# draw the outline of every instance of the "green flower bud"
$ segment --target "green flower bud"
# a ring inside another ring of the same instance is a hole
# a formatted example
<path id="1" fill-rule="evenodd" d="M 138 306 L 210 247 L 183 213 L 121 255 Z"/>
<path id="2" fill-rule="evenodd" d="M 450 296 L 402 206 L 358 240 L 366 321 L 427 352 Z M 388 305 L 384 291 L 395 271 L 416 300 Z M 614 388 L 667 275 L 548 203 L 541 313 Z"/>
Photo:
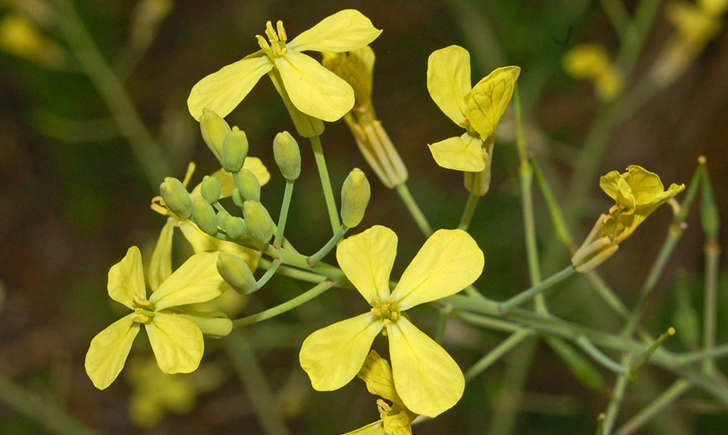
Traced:
<path id="1" fill-rule="evenodd" d="M 360 223 L 364 216 L 371 194 L 371 190 L 370 185 L 364 173 L 359 168 L 355 168 L 349 173 L 342 186 L 341 195 L 342 199 L 341 212 L 342 223 L 349 228 L 355 227 Z"/>
<path id="2" fill-rule="evenodd" d="M 244 216 L 248 230 L 251 236 L 258 241 L 264 244 L 268 242 L 272 236 L 274 231 L 274 224 L 267 210 L 260 202 L 250 200 L 244 201 L 243 210 Z"/>
<path id="3" fill-rule="evenodd" d="M 225 138 L 231 130 L 227 122 L 213 111 L 205 109 L 200 119 L 200 127 L 202 136 L 204 141 L 208 147 L 220 162 L 222 163 L 222 155 L 223 143 Z"/>
<path id="4" fill-rule="evenodd" d="M 245 233 L 246 227 L 245 221 L 239 217 L 233 217 L 231 216 L 223 222 L 221 222 L 221 226 L 225 231 L 228 236 L 233 239 L 237 239 L 241 237 Z"/>
<path id="5" fill-rule="evenodd" d="M 301 170 L 301 156 L 299 146 L 297 142 L 289 132 L 283 131 L 276 135 L 273 142 L 273 150 L 275 160 L 284 178 L 289 181 L 294 181 L 299 177 Z"/>
<path id="6" fill-rule="evenodd" d="M 241 194 L 239 189 L 237 187 L 233 189 L 231 196 L 234 204 L 238 207 L 242 209 L 243 207 L 244 200 Z"/>
<path id="7" fill-rule="evenodd" d="M 193 202 L 192 207 L 192 215 L 193 219 L 199 228 L 207 234 L 214 235 L 217 233 L 217 217 L 214 210 L 210 204 L 201 198 L 197 197 Z"/>
<path id="8" fill-rule="evenodd" d="M 222 146 L 221 162 L 224 169 L 229 172 L 234 173 L 238 172 L 242 167 L 245 159 L 248 153 L 248 142 L 245 132 L 235 127 L 233 127 L 229 134 L 224 138 Z"/>
<path id="9" fill-rule="evenodd" d="M 201 187 L 201 195 L 208 203 L 212 204 L 216 202 L 219 198 L 221 193 L 221 186 L 219 182 L 216 178 L 205 175 L 202 182 Z"/>
<path id="10" fill-rule="evenodd" d="M 246 294 L 252 293 L 256 287 L 256 281 L 248 265 L 240 258 L 234 255 L 224 252 L 220 252 L 218 256 L 217 265 L 218 272 L 223 279 L 235 289 L 239 292 Z"/>
<path id="11" fill-rule="evenodd" d="M 192 203 L 189 194 L 183 184 L 178 179 L 171 177 L 166 177 L 160 187 L 160 192 L 168 208 L 174 213 L 182 219 L 186 219 L 190 217 L 192 213 Z"/>
<path id="12" fill-rule="evenodd" d="M 261 187 L 257 178 L 253 172 L 247 169 L 243 169 L 238 172 L 233 174 L 233 178 L 236 186 L 240 194 L 244 200 L 260 201 L 260 193 Z"/>

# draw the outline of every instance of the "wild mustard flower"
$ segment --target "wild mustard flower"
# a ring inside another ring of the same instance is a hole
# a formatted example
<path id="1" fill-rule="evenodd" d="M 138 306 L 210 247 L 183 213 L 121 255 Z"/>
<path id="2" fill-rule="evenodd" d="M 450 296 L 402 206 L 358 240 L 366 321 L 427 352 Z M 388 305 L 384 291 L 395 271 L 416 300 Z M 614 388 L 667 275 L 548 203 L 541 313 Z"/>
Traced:
<path id="1" fill-rule="evenodd" d="M 666 191 L 659 176 L 637 165 L 629 165 L 626 172 L 611 171 L 600 178 L 600 186 L 605 193 L 615 201 L 615 205 L 610 208 L 608 215 L 601 215 L 587 238 L 572 258 L 572 263 L 579 272 L 588 272 L 611 256 L 618 248 L 619 244 L 630 236 L 641 223 L 660 206 L 675 196 L 685 188 L 684 184 L 671 184 Z"/>
<path id="2" fill-rule="evenodd" d="M 516 65 L 497 68 L 471 88 L 470 56 L 468 50 L 456 45 L 452 45 L 435 51 L 429 56 L 427 74 L 427 87 L 431 97 L 444 114 L 459 126 L 465 129 L 467 133 L 428 145 L 437 164 L 443 168 L 469 172 L 479 172 L 485 170 L 487 157 L 492 152 L 493 134 L 511 99 L 520 70 Z M 489 142 L 491 150 L 486 149 Z"/>
<path id="3" fill-rule="evenodd" d="M 118 320 L 95 336 L 91 341 L 85 360 L 86 373 L 98 389 L 105 389 L 114 381 L 124 366 L 134 340 L 143 324 L 160 370 L 165 373 L 190 373 L 198 368 L 204 350 L 203 332 L 218 336 L 227 335 L 233 326 L 229 319 L 213 314 L 195 312 L 184 306 L 206 302 L 218 298 L 226 286 L 216 269 L 217 253 L 203 253 L 194 255 L 162 282 L 147 299 L 141 255 L 137 246 L 131 246 L 124 258 L 109 270 L 107 290 L 111 298 L 131 309 L 132 313 Z"/>
<path id="4" fill-rule="evenodd" d="M 469 234 L 461 230 L 439 230 L 429 237 L 405 271 L 396 287 L 390 293 L 389 278 L 396 254 L 397 236 L 391 229 L 383 226 L 374 226 L 361 233 L 348 238 L 338 244 L 336 256 L 342 271 L 372 308 L 369 312 L 334 324 L 314 332 L 303 341 L 299 356 L 301 366 L 307 373 L 314 389 L 321 391 L 335 390 L 347 384 L 362 368 L 374 338 L 384 329 L 388 338 L 395 389 L 407 408 L 418 414 L 434 417 L 453 406 L 461 397 L 464 387 L 464 378 L 457 364 L 442 347 L 412 324 L 404 312 L 410 308 L 454 294 L 471 284 L 481 275 L 484 264 L 484 254 Z"/>
<path id="5" fill-rule="evenodd" d="M 572 77 L 578 79 L 592 80 L 597 96 L 601 99 L 608 102 L 618 96 L 623 87 L 623 80 L 619 71 L 613 63 L 604 47 L 598 44 L 585 43 L 579 44 L 570 49 L 563 57 L 563 67 L 566 73 Z"/>
<path id="6" fill-rule="evenodd" d="M 217 112 L 222 118 L 228 115 L 245 97 L 262 76 L 272 71 L 279 76 L 286 94 L 296 109 L 309 116 L 330 122 L 338 120 L 350 110 L 354 103 L 354 93 L 350 85 L 303 52 L 312 51 L 343 52 L 357 49 L 374 41 L 381 32 L 372 25 L 371 21 L 357 10 L 346 9 L 327 17 L 289 42 L 282 21 L 277 21 L 275 29 L 269 20 L 266 24 L 265 33 L 267 40 L 260 35 L 256 35 L 260 50 L 203 78 L 192 89 L 187 102 L 190 113 L 198 121 L 204 108 Z"/>

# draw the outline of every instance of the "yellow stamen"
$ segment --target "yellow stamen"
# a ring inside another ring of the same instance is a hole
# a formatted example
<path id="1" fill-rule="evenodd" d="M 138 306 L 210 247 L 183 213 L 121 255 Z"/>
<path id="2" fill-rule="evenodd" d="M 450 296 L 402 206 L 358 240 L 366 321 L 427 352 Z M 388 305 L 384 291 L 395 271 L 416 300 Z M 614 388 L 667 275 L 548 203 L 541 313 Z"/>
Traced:
<path id="1" fill-rule="evenodd" d="M 278 36 L 279 38 L 282 42 L 286 42 L 287 40 L 287 35 L 284 28 L 283 24 L 281 20 L 278 20 L 276 24 Z"/>
<path id="2" fill-rule="evenodd" d="M 279 41 L 279 38 L 272 25 L 271 21 L 267 21 L 266 24 L 266 28 L 265 33 L 271 43 L 272 44 Z"/>

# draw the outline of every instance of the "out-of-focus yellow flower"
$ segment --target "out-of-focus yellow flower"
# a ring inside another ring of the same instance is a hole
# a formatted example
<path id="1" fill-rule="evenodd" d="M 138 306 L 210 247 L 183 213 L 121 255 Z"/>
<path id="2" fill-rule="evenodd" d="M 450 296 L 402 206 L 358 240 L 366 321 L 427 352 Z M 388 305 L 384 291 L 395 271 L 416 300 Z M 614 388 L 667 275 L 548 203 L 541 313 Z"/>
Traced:
<path id="1" fill-rule="evenodd" d="M 494 132 L 511 99 L 520 70 L 516 65 L 497 68 L 471 88 L 470 56 L 468 50 L 456 45 L 452 45 L 433 52 L 428 58 L 427 85 L 431 97 L 444 114 L 459 126 L 466 129 L 467 133 L 429 145 L 430 150 L 437 164 L 443 168 L 471 172 L 479 172 L 485 170 L 488 151 L 484 152 L 484 146 Z"/>
<path id="2" fill-rule="evenodd" d="M 0 23 L 0 49 L 16 56 L 35 62 L 44 66 L 53 67 L 57 67 L 62 66 L 65 60 L 63 50 L 54 41 L 42 34 L 34 24 L 23 15 L 16 13 L 9 13 L 3 17 Z"/>
<path id="3" fill-rule="evenodd" d="M 369 312 L 334 324 L 314 332 L 303 341 L 299 356 L 301 366 L 307 373 L 314 389 L 321 391 L 335 390 L 347 384 L 362 368 L 374 338 L 384 329 L 388 337 L 395 389 L 405 406 L 415 413 L 433 417 L 452 407 L 461 397 L 464 387 L 464 378 L 457 364 L 442 347 L 412 324 L 403 312 L 413 307 L 454 294 L 471 284 L 481 275 L 484 263 L 483 253 L 469 234 L 461 230 L 439 230 L 430 236 L 405 271 L 395 289 L 390 292 L 389 279 L 396 254 L 397 236 L 391 229 L 381 226 L 374 226 L 343 241 L 337 246 L 337 261 L 343 272 L 372 308 Z"/>
<path id="4" fill-rule="evenodd" d="M 642 222 L 660 206 L 675 196 L 685 188 L 684 184 L 671 184 L 666 191 L 658 175 L 637 165 L 630 165 L 624 173 L 617 171 L 611 171 L 600 178 L 600 186 L 605 193 L 615 201 L 615 205 L 610 208 L 609 214 L 600 216 L 592 230 L 584 242 L 572 258 L 572 264 L 581 272 L 588 272 L 611 256 L 617 250 L 620 243 L 629 237 Z"/>
<path id="5" fill-rule="evenodd" d="M 115 322 L 95 336 L 91 341 L 85 360 L 86 373 L 98 389 L 105 389 L 114 381 L 124 366 L 133 342 L 140 329 L 144 325 L 159 367 L 165 373 L 190 373 L 198 368 L 204 350 L 203 332 L 217 336 L 227 335 L 233 326 L 230 320 L 215 313 L 200 313 L 190 310 L 188 306 L 209 301 L 218 297 L 226 287 L 216 268 L 217 253 L 203 253 L 194 255 L 162 282 L 147 300 L 141 254 L 137 246 L 131 246 L 124 258 L 109 270 L 107 290 L 112 299 L 128 307 L 133 312 Z"/>
<path id="6" fill-rule="evenodd" d="M 205 107 L 225 118 L 245 97 L 262 76 L 272 71 L 278 76 L 283 87 L 292 104 L 301 112 L 315 118 L 330 122 L 338 120 L 350 110 L 354 103 L 354 92 L 350 85 L 303 52 L 307 51 L 340 52 L 355 50 L 373 42 L 381 32 L 372 25 L 371 21 L 357 10 L 346 9 L 327 17 L 289 42 L 282 21 L 277 21 L 275 30 L 270 20 L 266 23 L 265 38 L 256 34 L 260 50 L 203 78 L 192 89 L 188 99 L 188 107 L 191 115 L 198 121 Z"/>
<path id="7" fill-rule="evenodd" d="M 598 44 L 586 43 L 575 46 L 566 53 L 563 58 L 563 67 L 566 73 L 574 78 L 584 80 L 589 80 L 593 82 L 597 96 L 601 99 L 607 101 L 614 99 L 621 91 L 623 87 L 623 80 L 620 73 L 612 62 L 605 48 Z"/>
<path id="8" fill-rule="evenodd" d="M 152 360 L 145 360 L 135 359 L 130 362 L 126 377 L 131 385 L 131 392 L 128 403 L 128 407 L 130 418 L 136 425 L 144 427 L 153 427 L 162 419 L 167 412 L 182 414 L 189 412 L 194 408 L 197 389 L 191 378 L 183 375 L 171 375 L 162 373 Z"/>
<path id="9" fill-rule="evenodd" d="M 381 397 L 377 402 L 377 407 L 380 414 L 380 419 L 363 427 L 347 433 L 347 435 L 354 434 L 360 435 L 365 434 L 394 435 L 412 435 L 411 423 L 417 415 L 407 409 L 396 391 L 391 369 L 387 361 L 380 356 L 376 351 L 371 350 L 365 362 L 358 375 L 366 384 L 368 390 L 371 394 Z M 382 399 L 390 401 L 391 405 L 386 402 Z"/>
<path id="10" fill-rule="evenodd" d="M 370 46 L 367 45 L 355 50 L 342 52 L 324 52 L 322 62 L 325 67 L 350 84 L 354 91 L 355 101 L 355 107 L 351 110 L 360 111 L 368 111 L 373 110 L 371 100 L 373 84 L 373 69 L 375 61 L 375 55 Z"/>

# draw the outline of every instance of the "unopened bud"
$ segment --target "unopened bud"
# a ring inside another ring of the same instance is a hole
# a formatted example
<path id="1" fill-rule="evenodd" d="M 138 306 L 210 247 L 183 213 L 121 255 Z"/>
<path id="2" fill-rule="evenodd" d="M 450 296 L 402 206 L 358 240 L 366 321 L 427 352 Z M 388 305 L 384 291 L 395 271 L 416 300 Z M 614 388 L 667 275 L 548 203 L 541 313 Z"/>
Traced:
<path id="1" fill-rule="evenodd" d="M 342 185 L 341 196 L 342 200 L 341 211 L 341 216 L 343 224 L 349 228 L 355 227 L 360 223 L 364 216 L 371 194 L 371 190 L 370 185 L 363 171 L 358 168 L 354 168 L 349 174 Z"/>
<path id="2" fill-rule="evenodd" d="M 244 200 L 260 201 L 260 191 L 261 189 L 259 181 L 253 172 L 247 169 L 243 169 L 238 172 L 233 174 L 234 183 L 240 194 Z"/>
<path id="3" fill-rule="evenodd" d="M 192 213 L 192 203 L 189 195 L 185 187 L 178 179 L 171 177 L 166 177 L 160 187 L 160 192 L 163 199 L 169 209 L 181 218 L 186 219 L 190 217 Z"/>
<path id="4" fill-rule="evenodd" d="M 213 111 L 205 109 L 200 119 L 200 127 L 202 136 L 204 141 L 208 147 L 220 162 L 222 163 L 222 156 L 223 142 L 225 138 L 231 130 L 227 122 Z"/>
<path id="5" fill-rule="evenodd" d="M 248 294 L 254 291 L 256 287 L 256 281 L 249 267 L 244 260 L 234 255 L 224 252 L 220 252 L 218 256 L 217 265 L 218 272 L 222 278 L 236 290 L 244 294 Z"/>
<path id="6" fill-rule="evenodd" d="M 234 204 L 238 207 L 242 209 L 243 207 L 244 200 L 240 192 L 240 191 L 237 187 L 235 188 L 234 188 L 231 194 L 232 199 Z"/>
<path id="7" fill-rule="evenodd" d="M 245 233 L 246 227 L 245 221 L 239 217 L 230 217 L 220 224 L 228 236 L 233 239 L 238 239 Z"/>
<path id="8" fill-rule="evenodd" d="M 193 202 L 192 207 L 192 217 L 199 228 L 207 234 L 214 235 L 217 233 L 217 217 L 214 210 L 210 204 L 201 198 L 197 197 Z"/>
<path id="9" fill-rule="evenodd" d="M 232 173 L 238 172 L 242 167 L 245 159 L 248 153 L 248 141 L 245 132 L 234 126 L 232 129 L 223 141 L 222 150 L 222 165 L 225 170 Z"/>
<path id="10" fill-rule="evenodd" d="M 272 236 L 274 231 L 274 224 L 267 210 L 260 202 L 248 200 L 244 202 L 243 209 L 244 216 L 248 230 L 252 237 L 258 241 L 264 244 L 268 242 Z"/>
<path id="11" fill-rule="evenodd" d="M 283 177 L 289 181 L 294 181 L 300 176 L 301 168 L 301 156 L 299 146 L 297 142 L 289 132 L 283 131 L 276 135 L 273 142 L 273 147 L 274 157 Z"/>
<path id="12" fill-rule="evenodd" d="M 202 197 L 209 203 L 211 204 L 215 203 L 219 199 L 221 192 L 221 186 L 219 182 L 216 178 L 206 175 L 203 179 L 200 189 Z"/>

